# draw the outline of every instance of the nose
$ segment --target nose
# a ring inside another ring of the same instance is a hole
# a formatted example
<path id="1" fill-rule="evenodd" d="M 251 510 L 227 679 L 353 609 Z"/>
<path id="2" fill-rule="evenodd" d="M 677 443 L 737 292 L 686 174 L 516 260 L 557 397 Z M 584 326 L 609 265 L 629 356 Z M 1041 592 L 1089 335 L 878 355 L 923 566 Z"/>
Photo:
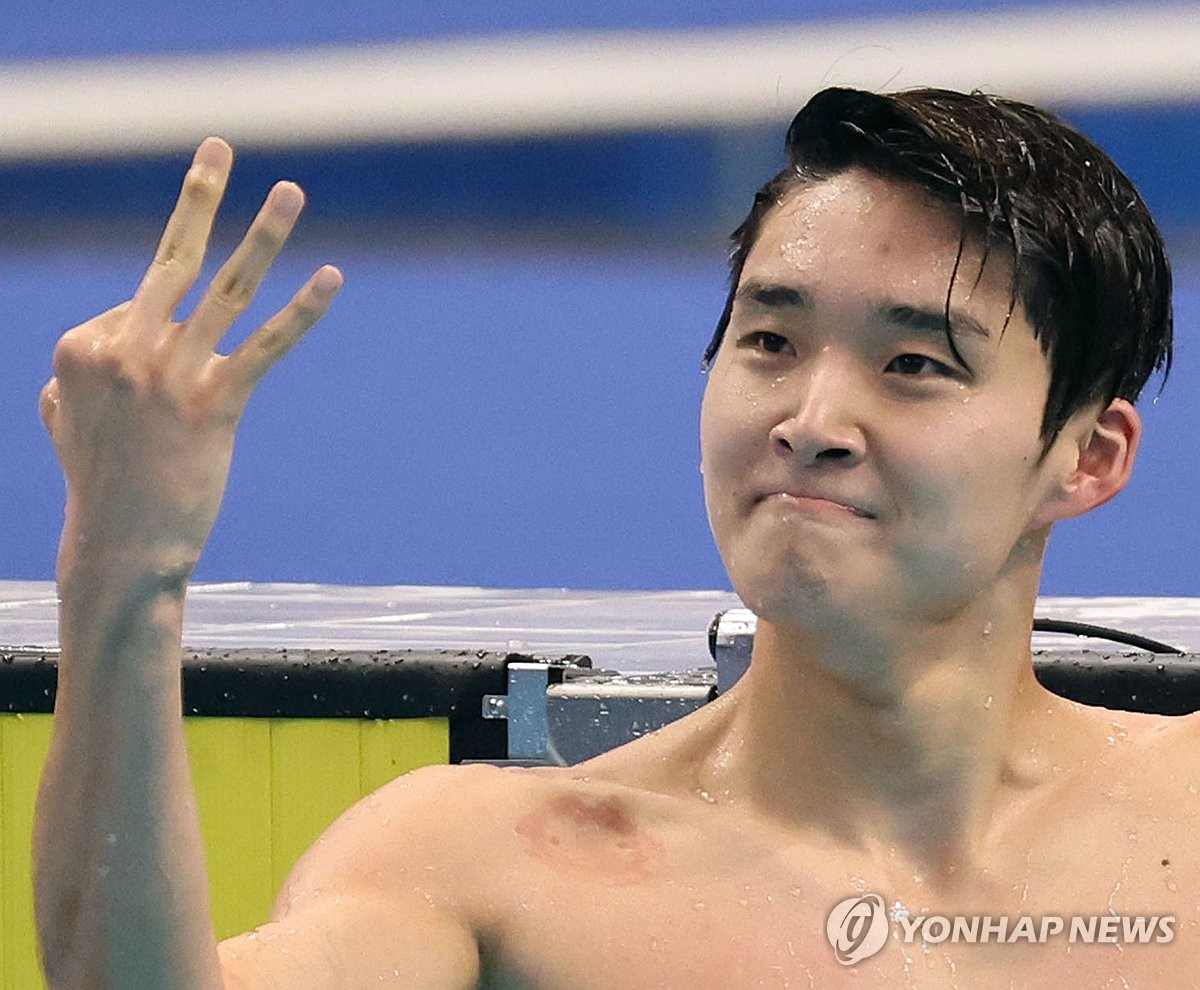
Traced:
<path id="1" fill-rule="evenodd" d="M 790 405 L 785 416 L 772 427 L 769 436 L 775 452 L 784 457 L 798 459 L 805 466 L 815 467 L 827 464 L 853 465 L 863 459 L 866 444 L 861 421 L 862 396 L 854 381 L 853 372 L 834 356 L 825 352 L 803 374 L 803 378 L 787 390 Z"/>

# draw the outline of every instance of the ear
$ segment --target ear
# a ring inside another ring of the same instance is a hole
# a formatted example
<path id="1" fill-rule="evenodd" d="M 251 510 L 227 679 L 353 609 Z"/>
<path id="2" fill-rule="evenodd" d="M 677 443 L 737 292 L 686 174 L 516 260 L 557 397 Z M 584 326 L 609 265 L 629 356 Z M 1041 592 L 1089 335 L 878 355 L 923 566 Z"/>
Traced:
<path id="1" fill-rule="evenodd" d="M 1036 513 L 1039 523 L 1046 524 L 1081 515 L 1107 502 L 1118 494 L 1129 480 L 1142 431 L 1141 416 L 1128 400 L 1117 398 L 1098 414 L 1084 415 L 1083 420 L 1069 422 L 1055 443 L 1065 445 L 1061 452 L 1048 454 L 1048 461 L 1062 465 L 1049 480 L 1053 487 Z"/>

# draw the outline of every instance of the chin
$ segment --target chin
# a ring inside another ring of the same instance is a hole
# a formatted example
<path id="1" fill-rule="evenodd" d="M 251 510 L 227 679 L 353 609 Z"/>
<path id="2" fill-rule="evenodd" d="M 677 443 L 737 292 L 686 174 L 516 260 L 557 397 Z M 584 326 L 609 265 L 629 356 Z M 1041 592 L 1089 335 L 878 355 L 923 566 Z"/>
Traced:
<path id="1" fill-rule="evenodd" d="M 791 561 L 790 566 L 775 568 L 757 568 L 751 573 L 739 575 L 731 567 L 731 576 L 734 589 L 748 609 L 761 619 L 780 625 L 797 626 L 825 625 L 831 613 L 843 611 L 838 606 L 839 591 L 822 570 L 807 564 Z"/>

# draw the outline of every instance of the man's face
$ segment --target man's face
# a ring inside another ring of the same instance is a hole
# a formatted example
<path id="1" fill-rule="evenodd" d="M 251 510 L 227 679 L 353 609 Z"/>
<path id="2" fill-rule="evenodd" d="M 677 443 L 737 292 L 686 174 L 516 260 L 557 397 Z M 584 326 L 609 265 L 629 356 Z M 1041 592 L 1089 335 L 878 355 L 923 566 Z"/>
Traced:
<path id="1" fill-rule="evenodd" d="M 701 413 L 702 468 L 711 527 L 736 591 L 759 616 L 779 622 L 820 623 L 823 609 L 834 615 L 877 614 L 936 619 L 951 616 L 1012 567 L 1038 568 L 1046 520 L 1037 513 L 1072 455 L 1070 441 L 1060 438 L 1043 462 L 1039 431 L 1049 383 L 1049 366 L 1019 306 L 1005 325 L 1011 297 L 1011 270 L 999 251 L 981 268 L 981 252 L 966 248 L 950 296 L 951 323 L 961 364 L 945 340 L 945 313 L 960 237 L 959 216 L 917 189 L 854 170 L 795 191 L 768 215 L 742 272 L 728 330 L 712 368 Z"/>

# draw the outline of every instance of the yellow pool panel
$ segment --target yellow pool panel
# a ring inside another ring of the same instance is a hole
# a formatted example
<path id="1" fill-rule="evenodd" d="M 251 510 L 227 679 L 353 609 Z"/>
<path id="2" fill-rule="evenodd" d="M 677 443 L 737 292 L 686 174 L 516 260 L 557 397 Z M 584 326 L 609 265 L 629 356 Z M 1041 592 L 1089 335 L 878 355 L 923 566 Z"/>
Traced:
<path id="1" fill-rule="evenodd" d="M 279 886 L 298 857 L 343 810 L 390 779 L 421 766 L 449 762 L 449 722 L 444 718 L 376 720 L 194 717 L 184 720 L 208 863 L 214 924 L 220 938 L 246 930 L 264 922 Z M 31 990 L 44 986 L 37 963 L 33 916 L 30 854 L 33 813 L 40 771 L 49 745 L 52 716 L 39 714 L 0 714 L 0 986 L 5 990 Z"/>

